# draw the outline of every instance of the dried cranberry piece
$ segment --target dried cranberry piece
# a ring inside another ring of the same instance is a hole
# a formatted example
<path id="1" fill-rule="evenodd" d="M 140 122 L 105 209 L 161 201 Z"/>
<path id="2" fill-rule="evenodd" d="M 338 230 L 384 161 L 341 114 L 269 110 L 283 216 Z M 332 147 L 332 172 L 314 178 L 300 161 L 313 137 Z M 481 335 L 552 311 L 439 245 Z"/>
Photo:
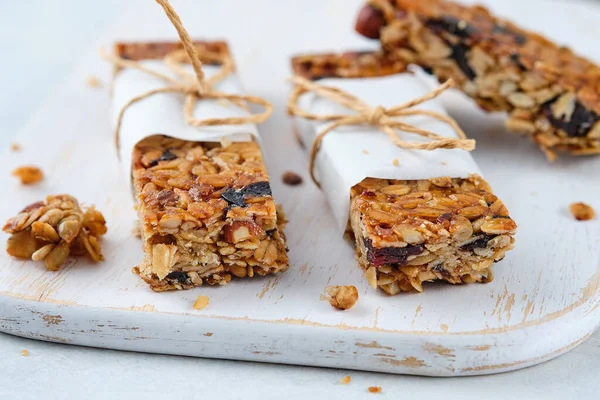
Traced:
<path id="1" fill-rule="evenodd" d="M 171 280 L 177 281 L 181 283 L 185 283 L 188 281 L 189 277 L 187 273 L 178 271 L 176 271 L 168 274 L 165 278 Z"/>
<path id="2" fill-rule="evenodd" d="M 599 115 L 585 108 L 580 102 L 576 101 L 574 110 L 569 121 L 555 118 L 552 112 L 551 105 L 556 99 L 551 100 L 543 105 L 544 113 L 549 121 L 555 128 L 563 130 L 569 137 L 583 137 L 587 135 L 594 125 L 600 118 Z"/>
<path id="3" fill-rule="evenodd" d="M 245 200 L 248 197 L 262 197 L 272 195 L 269 182 L 258 182 L 248 185 L 241 189 L 237 189 L 229 188 L 220 196 L 224 199 L 231 205 L 236 206 L 243 207 L 246 205 Z"/>
<path id="4" fill-rule="evenodd" d="M 244 207 L 245 205 L 244 195 L 241 190 L 230 188 L 229 188 L 220 196 L 225 200 L 231 205 L 235 206 Z"/>
<path id="5" fill-rule="evenodd" d="M 461 70 L 469 80 L 473 80 L 476 78 L 476 74 L 469 64 L 467 57 L 467 53 L 470 47 L 462 43 L 460 43 L 453 45 L 449 43 L 452 49 L 451 59 L 452 58 L 454 59 Z"/>
<path id="6" fill-rule="evenodd" d="M 525 72 L 526 71 L 528 70 L 522 63 L 520 59 L 520 55 L 516 53 L 511 53 L 510 56 L 511 61 L 517 65 L 520 70 Z"/>
<path id="7" fill-rule="evenodd" d="M 476 239 L 460 247 L 460 250 L 467 251 L 471 251 L 477 248 L 485 248 L 490 240 L 491 240 L 497 236 L 498 235 L 493 235 L 483 234 Z"/>
<path id="8" fill-rule="evenodd" d="M 415 245 L 408 245 L 405 247 L 393 247 L 377 248 L 373 247 L 372 241 L 368 238 L 364 238 L 364 242 L 367 249 L 367 260 L 376 267 L 395 264 L 400 265 L 406 265 L 409 256 L 415 256 L 421 254 L 425 250 L 425 246 L 423 244 Z"/>
<path id="9" fill-rule="evenodd" d="M 267 196 L 272 194 L 269 182 L 263 181 L 264 182 L 259 182 L 251 184 L 247 186 L 242 189 L 245 195 L 257 197 Z"/>
<path id="10" fill-rule="evenodd" d="M 148 167 L 153 167 L 157 165 L 161 161 L 168 161 L 173 160 L 177 158 L 178 157 L 169 150 L 171 149 L 168 149 L 164 150 L 160 158 L 151 162 Z"/>
<path id="11" fill-rule="evenodd" d="M 468 38 L 472 38 L 479 34 L 479 30 L 470 24 L 463 20 L 461 20 L 451 16 L 445 16 L 438 19 L 431 19 L 427 20 L 426 24 L 433 30 L 438 32 L 440 31 L 444 31 L 461 38 L 467 39 Z"/>

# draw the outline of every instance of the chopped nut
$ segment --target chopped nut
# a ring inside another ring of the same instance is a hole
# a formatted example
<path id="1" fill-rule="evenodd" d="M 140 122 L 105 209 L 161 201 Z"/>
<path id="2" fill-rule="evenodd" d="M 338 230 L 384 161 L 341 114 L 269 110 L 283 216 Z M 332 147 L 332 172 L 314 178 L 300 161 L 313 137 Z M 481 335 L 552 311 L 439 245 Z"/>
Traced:
<path id="1" fill-rule="evenodd" d="M 8 240 L 7 245 L 7 251 L 11 256 L 24 259 L 28 259 L 32 257 L 36 250 L 37 244 L 35 239 L 30 232 L 25 231 L 21 231 L 11 235 Z"/>
<path id="2" fill-rule="evenodd" d="M 369 284 L 373 289 L 377 289 L 377 271 L 375 267 L 371 267 L 367 269 L 366 273 L 366 277 Z"/>
<path id="3" fill-rule="evenodd" d="M 368 155 L 369 154 L 368 150 L 364 149 L 363 148 L 362 153 Z"/>
<path id="4" fill-rule="evenodd" d="M 261 229 L 255 222 L 251 221 L 235 221 L 230 225 L 225 225 L 223 229 L 224 235 L 224 240 L 229 243 L 238 243 L 250 239 L 254 237 L 259 237 L 263 234 Z"/>
<path id="5" fill-rule="evenodd" d="M 340 383 L 345 385 L 350 383 L 351 381 L 351 377 L 352 376 L 348 375 L 346 376 L 341 379 L 340 378 Z"/>
<path id="6" fill-rule="evenodd" d="M 46 258 L 55 247 L 55 245 L 51 243 L 44 246 L 39 249 L 32 254 L 31 259 L 34 261 L 40 261 Z"/>
<path id="7" fill-rule="evenodd" d="M 43 172 L 39 168 L 35 166 L 23 166 L 19 167 L 12 171 L 12 175 L 18 177 L 23 185 L 27 185 L 36 183 L 40 181 L 44 178 Z"/>
<path id="8" fill-rule="evenodd" d="M 333 307 L 344 310 L 348 309 L 354 306 L 358 299 L 358 292 L 356 286 L 329 286 L 325 288 L 325 292 L 330 296 L 328 300 Z"/>
<path id="9" fill-rule="evenodd" d="M 58 235 L 64 240 L 69 243 L 78 235 L 81 228 L 81 220 L 76 216 L 69 216 L 62 220 L 58 225 Z"/>
<path id="10" fill-rule="evenodd" d="M 449 231 L 454 239 L 459 242 L 465 241 L 470 238 L 473 234 L 473 227 L 468 218 L 458 215 L 451 220 L 450 224 Z"/>
<path id="11" fill-rule="evenodd" d="M 10 146 L 10 150 L 16 152 L 21 150 L 22 149 L 21 145 L 15 142 L 13 142 Z"/>
<path id="12" fill-rule="evenodd" d="M 175 255 L 177 250 L 177 246 L 162 244 L 162 243 L 154 246 L 152 250 L 152 270 L 160 279 L 164 279 L 171 271 L 171 267 L 175 264 Z"/>
<path id="13" fill-rule="evenodd" d="M 481 225 L 481 230 L 486 233 L 491 234 L 499 234 L 514 233 L 517 227 L 516 223 L 512 220 L 508 218 L 493 218 L 486 221 Z"/>
<path id="14" fill-rule="evenodd" d="M 400 162 L 399 162 L 398 158 L 394 158 L 392 162 L 395 167 L 396 165 L 396 167 L 400 166 Z"/>
<path id="15" fill-rule="evenodd" d="M 400 195 L 404 195 L 410 193 L 412 189 L 410 186 L 406 185 L 390 185 L 381 189 L 382 193 Z"/>
<path id="16" fill-rule="evenodd" d="M 293 186 L 298 185 L 299 185 L 303 182 L 303 178 L 299 175 L 294 172 L 290 171 L 286 171 L 282 176 L 282 180 L 285 184 Z"/>
<path id="17" fill-rule="evenodd" d="M 207 296 L 198 296 L 196 300 L 193 305 L 193 308 L 197 310 L 201 310 L 207 307 L 209 303 L 209 297 Z"/>
<path id="18" fill-rule="evenodd" d="M 58 242 L 59 236 L 55 229 L 50 225 L 44 222 L 38 221 L 34 221 L 31 226 L 33 236 L 38 239 L 44 240 L 50 242 Z"/>
<path id="19" fill-rule="evenodd" d="M 30 356 L 29 355 L 29 354 L 28 350 L 25 350 L 25 349 L 21 351 L 21 355 L 24 357 Z"/>
<path id="20" fill-rule="evenodd" d="M 65 241 L 61 241 L 58 246 L 54 247 L 50 253 L 44 258 L 45 264 L 47 269 L 51 271 L 58 271 L 65 262 L 70 252 L 69 243 Z"/>
<path id="21" fill-rule="evenodd" d="M 590 220 L 595 218 L 595 213 L 594 209 L 590 206 L 581 202 L 577 202 L 579 203 L 574 203 L 570 205 L 570 210 L 573 216 L 579 221 L 585 221 Z"/>
<path id="22" fill-rule="evenodd" d="M 372 386 L 368 388 L 368 391 L 371 393 L 378 393 L 382 392 L 382 388 L 379 386 Z"/>

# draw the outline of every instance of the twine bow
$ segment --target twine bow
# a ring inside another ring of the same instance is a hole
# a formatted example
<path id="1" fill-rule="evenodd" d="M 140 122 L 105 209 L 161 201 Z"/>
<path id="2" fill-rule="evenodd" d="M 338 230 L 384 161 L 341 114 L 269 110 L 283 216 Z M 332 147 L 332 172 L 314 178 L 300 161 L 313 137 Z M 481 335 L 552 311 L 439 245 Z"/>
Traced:
<path id="1" fill-rule="evenodd" d="M 289 114 L 301 117 L 314 121 L 331 121 L 330 125 L 317 135 L 311 147 L 309 168 L 312 179 L 320 187 L 319 183 L 314 174 L 314 166 L 316 157 L 323 139 L 328 133 L 343 125 L 370 125 L 378 128 L 386 134 L 392 143 L 399 147 L 406 149 L 433 150 L 438 149 L 461 149 L 469 152 L 475 148 L 475 141 L 467 138 L 464 132 L 453 119 L 446 115 L 430 110 L 412 109 L 418 105 L 424 103 L 437 97 L 446 90 L 454 86 L 454 82 L 450 79 L 424 96 L 390 108 L 385 108 L 381 106 L 373 107 L 356 97 L 338 88 L 318 84 L 299 76 L 294 76 L 290 79 L 295 85 L 290 96 L 287 109 Z M 351 110 L 356 111 L 355 115 L 339 114 L 314 114 L 301 109 L 298 105 L 299 97 L 308 92 L 312 92 L 317 95 L 337 103 Z M 416 115 L 427 116 L 446 123 L 456 131 L 458 138 L 445 137 L 401 121 L 397 118 Z M 408 142 L 401 139 L 397 131 L 409 132 L 430 139 L 428 142 Z"/>
<path id="2" fill-rule="evenodd" d="M 199 49 L 194 45 L 188 33 L 184 27 L 178 15 L 170 4 L 168 0 L 156 0 L 178 32 L 183 48 L 165 55 L 163 61 L 176 78 L 153 70 L 143 65 L 139 62 L 125 59 L 102 52 L 102 57 L 113 64 L 114 68 L 131 68 L 148 74 L 167 82 L 167 86 L 145 92 L 129 100 L 120 110 L 115 131 L 115 137 L 117 149 L 119 148 L 119 134 L 125 112 L 129 107 L 138 102 L 159 93 L 180 93 L 185 95 L 184 114 L 188 124 L 195 127 L 223 125 L 240 125 L 250 123 L 261 123 L 268 119 L 273 109 L 271 104 L 266 100 L 256 96 L 247 95 L 229 94 L 215 90 L 214 86 L 234 71 L 234 65 L 230 56 Z M 201 99 L 211 99 L 228 101 L 249 112 L 247 105 L 252 104 L 263 107 L 264 111 L 240 117 L 210 118 L 200 119 L 193 116 L 196 102 Z M 218 62 L 222 68 L 210 78 L 205 78 L 200 57 L 210 62 Z M 189 74 L 181 64 L 186 59 L 192 64 L 194 75 Z"/>

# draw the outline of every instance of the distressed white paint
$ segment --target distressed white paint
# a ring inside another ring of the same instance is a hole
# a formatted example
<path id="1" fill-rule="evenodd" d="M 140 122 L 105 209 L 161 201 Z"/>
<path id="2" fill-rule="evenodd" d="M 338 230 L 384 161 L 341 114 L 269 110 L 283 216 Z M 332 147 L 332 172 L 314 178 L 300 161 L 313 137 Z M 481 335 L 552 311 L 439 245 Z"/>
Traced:
<path id="1" fill-rule="evenodd" d="M 175 293 L 154 294 L 129 270 L 140 258 L 139 242 L 130 235 L 134 217 L 126 183 L 119 175 L 108 120 L 108 96 L 84 86 L 86 75 L 108 76 L 108 69 L 91 53 L 17 139 L 25 150 L 4 155 L 4 164 L 9 168 L 26 163 L 37 163 L 47 172 L 47 179 L 38 187 L 22 188 L 8 175 L 0 176 L 0 183 L 10 195 L 1 197 L 0 220 L 14 214 L 21 206 L 40 199 L 46 193 L 70 192 L 86 203 L 96 203 L 109 219 L 109 234 L 104 243 L 107 262 L 95 266 L 76 259 L 60 273 L 44 272 L 42 265 L 10 259 L 5 253 L 0 256 L 0 330 L 23 336 L 93 346 L 199 356 L 330 366 L 427 375 L 451 375 L 499 372 L 528 366 L 561 354 L 593 331 L 600 321 L 599 266 L 600 222 L 575 223 L 566 209 L 572 201 L 587 201 L 599 209 L 598 158 L 563 158 L 550 166 L 529 142 L 503 132 L 500 117 L 485 117 L 460 97 L 446 96 L 447 105 L 470 135 L 479 140 L 475 159 L 519 224 L 516 249 L 497 265 L 494 283 L 459 287 L 431 284 L 423 295 L 411 294 L 391 298 L 370 290 L 353 258 L 351 247 L 333 236 L 334 223 L 321 194 L 310 184 L 294 188 L 282 186 L 277 178 L 285 169 L 306 170 L 306 155 L 295 146 L 283 108 L 287 91 L 282 82 L 288 72 L 286 57 L 293 52 L 314 49 L 344 49 L 362 47 L 360 40 L 352 36 L 349 30 L 357 1 L 343 8 L 340 1 L 329 1 L 315 13 L 305 3 L 296 10 L 302 18 L 278 20 L 270 16 L 290 12 L 289 5 L 271 5 L 271 15 L 231 14 L 229 22 L 218 28 L 214 22 L 225 20 L 225 8 L 181 7 L 180 11 L 195 36 L 228 36 L 248 92 L 265 96 L 277 105 L 274 117 L 260 129 L 265 135 L 275 194 L 283 204 L 291 221 L 287 230 L 293 267 L 279 278 L 238 281 L 228 286 Z M 172 31 L 156 7 L 145 6 L 124 17 L 124 23 L 102 38 L 105 44 L 117 37 L 173 37 Z M 355 308 L 341 313 L 317 299 L 331 277 L 330 284 L 356 284 L 362 297 Z M 541 30 L 543 21 L 559 22 L 570 9 L 535 8 L 536 13 L 517 12 L 507 2 L 495 6 L 505 13 Z M 598 31 L 586 18 L 570 15 L 582 19 L 559 39 L 596 55 L 593 43 L 576 39 Z M 193 311 L 191 304 L 199 294 L 209 295 L 212 303 L 203 311 Z M 329 16 L 323 8 L 338 14 L 334 26 L 326 27 Z M 308 17 L 314 18 L 311 29 L 298 33 Z M 270 32 L 286 32 L 269 39 L 267 53 L 264 42 Z M 254 21 L 261 29 L 252 29 L 248 21 Z"/>

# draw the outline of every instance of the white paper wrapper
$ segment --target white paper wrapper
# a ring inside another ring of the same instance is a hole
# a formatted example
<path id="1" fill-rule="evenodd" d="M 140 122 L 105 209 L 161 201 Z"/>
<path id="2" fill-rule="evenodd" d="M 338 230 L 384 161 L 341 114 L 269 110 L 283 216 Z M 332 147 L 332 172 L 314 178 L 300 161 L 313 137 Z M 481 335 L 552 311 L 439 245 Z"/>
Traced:
<path id="1" fill-rule="evenodd" d="M 389 179 L 415 180 L 449 176 L 455 178 L 465 178 L 472 174 L 480 172 L 469 152 L 462 150 L 408 150 L 397 147 L 388 138 L 386 134 L 374 127 L 362 126 L 344 126 L 326 134 L 316 158 L 315 171 L 336 221 L 341 236 L 345 230 L 349 218 L 350 188 L 367 177 Z M 404 73 L 385 77 L 361 78 L 332 78 L 320 80 L 318 84 L 337 87 L 354 95 L 372 106 L 392 107 L 426 94 L 431 90 L 417 77 L 409 73 Z M 350 110 L 333 102 L 309 93 L 301 97 L 299 106 L 313 114 L 353 114 Z M 411 124 L 447 137 L 458 137 L 455 132 L 448 124 L 426 117 L 416 116 L 402 119 Z M 310 146 L 318 133 L 327 127 L 328 122 L 315 122 L 297 118 L 298 127 L 306 145 Z M 446 113 L 438 100 L 431 100 L 415 108 Z M 401 133 L 403 139 L 409 141 L 426 141 L 426 139 L 407 133 Z M 395 166 L 392 161 L 397 158 L 401 165 Z"/>
<path id="2" fill-rule="evenodd" d="M 258 130 L 254 124 L 250 124 L 234 126 L 228 125 L 209 127 L 193 127 L 187 124 L 184 114 L 185 95 L 178 93 L 163 93 L 153 95 L 130 106 L 124 114 L 119 136 L 119 154 L 123 172 L 127 178 L 131 179 L 132 152 L 136 144 L 144 138 L 157 134 L 162 134 L 184 140 L 203 142 L 219 142 L 224 136 L 231 141 L 250 141 L 253 136 L 258 140 Z M 151 75 L 132 69 L 122 69 L 116 76 L 113 89 L 113 99 L 111 116 L 112 124 L 116 127 L 118 115 L 122 107 L 133 98 L 150 90 L 164 87 L 169 84 Z M 246 116 L 247 112 L 237 106 L 214 100 L 198 100 L 194 113 L 194 118 L 220 118 Z M 243 94 L 241 84 L 236 75 L 232 74 L 215 86 L 215 90 L 230 94 Z M 141 61 L 143 65 L 156 71 L 173 76 L 163 62 L 158 60 Z M 203 66 L 203 70 L 207 78 L 215 74 L 219 68 L 215 66 Z"/>

